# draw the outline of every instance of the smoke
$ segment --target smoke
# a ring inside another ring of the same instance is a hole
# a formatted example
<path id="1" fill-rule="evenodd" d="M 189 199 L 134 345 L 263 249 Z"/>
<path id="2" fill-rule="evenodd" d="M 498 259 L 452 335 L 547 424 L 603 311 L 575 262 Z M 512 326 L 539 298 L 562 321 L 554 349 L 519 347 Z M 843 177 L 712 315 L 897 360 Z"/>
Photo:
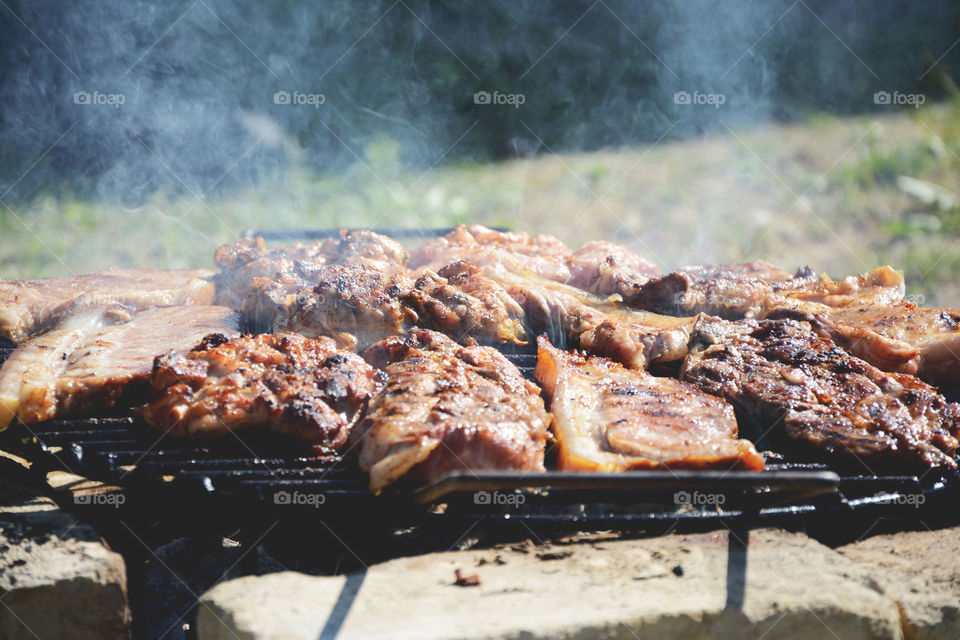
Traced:
<path id="1" fill-rule="evenodd" d="M 204 196 L 273 179 L 295 164 L 319 173 L 337 171 L 363 160 L 377 141 L 392 141 L 404 165 L 426 168 L 440 162 L 627 146 L 667 138 L 692 137 L 739 124 L 800 117 L 821 110 L 845 113 L 878 109 L 870 97 L 878 90 L 937 90 L 922 73 L 955 38 L 960 10 L 952 2 L 707 2 L 694 0 L 653 5 L 616 1 L 552 3 L 501 0 L 470 6 L 418 0 L 369 3 L 229 0 L 58 2 L 11 2 L 0 9 L 0 105 L 0 187 L 7 201 L 65 189 L 82 196 L 136 205 L 158 191 Z M 939 63 L 941 67 L 956 63 L 959 47 Z"/>

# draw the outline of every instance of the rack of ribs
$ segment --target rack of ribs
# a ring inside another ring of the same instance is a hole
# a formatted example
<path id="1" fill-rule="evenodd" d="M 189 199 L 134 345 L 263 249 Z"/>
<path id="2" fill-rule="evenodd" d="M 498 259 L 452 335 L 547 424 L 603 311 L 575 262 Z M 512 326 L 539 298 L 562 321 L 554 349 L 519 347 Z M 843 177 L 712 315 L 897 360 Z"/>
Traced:
<path id="1" fill-rule="evenodd" d="M 834 454 L 840 459 L 858 459 L 865 469 L 888 467 L 907 468 L 956 467 L 955 457 L 960 433 L 960 406 L 948 403 L 935 389 L 911 375 L 883 372 L 816 334 L 808 324 L 791 320 L 743 321 L 731 322 L 705 317 L 699 321 L 691 339 L 690 352 L 680 372 L 680 379 L 733 404 L 743 425 L 749 425 L 809 451 Z"/>
<path id="2" fill-rule="evenodd" d="M 549 398 L 558 450 L 557 466 L 562 470 L 616 471 L 655 468 L 680 469 L 733 469 L 762 470 L 765 462 L 749 441 L 739 439 L 733 408 L 724 401 L 706 394 L 689 384 L 670 378 L 656 377 L 644 371 L 630 370 L 606 358 L 591 357 L 554 348 L 545 337 L 539 337 L 536 377 Z"/>
<path id="3" fill-rule="evenodd" d="M 382 373 L 374 369 L 355 353 L 338 349 L 334 340 L 327 337 L 312 339 L 294 333 L 278 333 L 229 339 L 221 334 L 211 334 L 189 352 L 170 353 L 156 358 L 151 375 L 152 397 L 144 412 L 145 420 L 156 428 L 176 436 L 212 438 L 257 425 L 310 442 L 325 452 L 335 452 L 345 445 L 350 431 L 368 401 L 382 386 Z"/>
<path id="4" fill-rule="evenodd" d="M 440 333 L 423 329 L 413 329 L 403 336 L 387 338 L 365 351 L 364 358 L 374 366 L 386 369 L 387 379 L 384 388 L 371 399 L 367 413 L 354 430 L 350 446 L 358 448 L 360 468 L 369 473 L 371 491 L 376 493 L 403 477 L 418 481 L 431 481 L 451 471 L 507 470 L 544 472 L 544 452 L 549 420 L 537 386 L 525 379 L 517 368 L 495 349 L 481 346 L 462 347 Z"/>

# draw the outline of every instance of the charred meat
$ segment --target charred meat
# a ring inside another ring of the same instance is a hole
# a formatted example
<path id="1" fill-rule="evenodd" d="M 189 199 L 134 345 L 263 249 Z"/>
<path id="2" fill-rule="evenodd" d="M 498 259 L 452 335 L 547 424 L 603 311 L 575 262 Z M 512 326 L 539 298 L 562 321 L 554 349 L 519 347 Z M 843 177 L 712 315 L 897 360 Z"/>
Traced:
<path id="1" fill-rule="evenodd" d="M 177 436 L 211 438 L 253 426 L 263 425 L 316 445 L 323 451 L 334 452 L 345 446 L 350 430 L 368 401 L 382 386 L 382 373 L 375 370 L 354 353 L 340 350 L 331 338 L 310 339 L 297 334 L 279 333 L 229 339 L 221 334 L 209 335 L 189 353 L 171 353 L 157 358 L 152 369 L 152 399 L 143 412 L 146 420 L 157 429 Z"/>
<path id="2" fill-rule="evenodd" d="M 376 493 L 403 477 L 419 481 L 429 481 L 455 470 L 471 471 L 503 469 L 536 472 L 544 470 L 544 452 L 549 420 L 537 387 L 525 379 L 517 368 L 495 349 L 480 346 L 463 347 L 433 330 L 413 329 L 405 335 L 389 338 L 371 347 L 363 356 L 374 366 L 386 368 L 386 387 L 371 400 L 367 414 L 353 431 L 354 445 L 358 448 L 360 467 L 370 474 L 370 490 Z"/>
<path id="3" fill-rule="evenodd" d="M 960 416 L 960 407 L 946 402 L 932 387 L 907 374 L 887 374 L 841 349 L 828 339 L 816 335 L 807 324 L 791 320 L 730 322 L 703 317 L 694 332 L 690 352 L 681 371 L 681 379 L 732 403 L 743 422 L 766 430 L 808 450 L 859 460 L 866 469 L 885 467 L 897 468 L 954 467 Z"/>
<path id="4" fill-rule="evenodd" d="M 538 340 L 538 360 L 536 376 L 549 398 L 553 429 L 558 445 L 558 465 L 559 469 L 611 471 L 651 468 L 694 469 L 763 469 L 764 462 L 751 443 L 737 438 L 737 425 L 732 407 L 724 401 L 706 394 L 686 383 L 670 378 L 660 378 L 643 371 L 629 370 L 607 358 L 591 357 L 555 349 L 544 336 Z"/>

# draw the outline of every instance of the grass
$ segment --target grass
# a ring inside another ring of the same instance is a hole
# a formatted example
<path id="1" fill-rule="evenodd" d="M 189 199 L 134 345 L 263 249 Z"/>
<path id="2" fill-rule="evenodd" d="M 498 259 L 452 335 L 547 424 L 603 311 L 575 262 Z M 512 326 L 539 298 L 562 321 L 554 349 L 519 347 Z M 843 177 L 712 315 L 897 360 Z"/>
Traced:
<path id="1" fill-rule="evenodd" d="M 0 251 L 4 278 L 55 275 L 116 266 L 209 267 L 214 249 L 247 228 L 399 226 L 439 226 L 468 220 L 556 234 L 571 244 L 601 238 L 617 240 L 652 258 L 666 269 L 685 263 L 766 259 L 791 269 L 806 263 L 837 278 L 888 263 L 907 272 L 909 292 L 924 296 L 928 304 L 960 305 L 960 107 L 960 101 L 879 116 L 844 118 L 817 116 L 804 123 L 730 130 L 724 135 L 648 147 L 581 154 L 547 155 L 493 164 L 463 164 L 438 168 L 422 175 L 401 165 L 396 147 L 386 141 L 366 148 L 364 161 L 337 175 L 317 176 L 296 168 L 275 180 L 208 202 L 158 193 L 145 205 L 132 209 L 69 198 L 42 197 L 0 215 L 0 231 L 5 239 Z"/>

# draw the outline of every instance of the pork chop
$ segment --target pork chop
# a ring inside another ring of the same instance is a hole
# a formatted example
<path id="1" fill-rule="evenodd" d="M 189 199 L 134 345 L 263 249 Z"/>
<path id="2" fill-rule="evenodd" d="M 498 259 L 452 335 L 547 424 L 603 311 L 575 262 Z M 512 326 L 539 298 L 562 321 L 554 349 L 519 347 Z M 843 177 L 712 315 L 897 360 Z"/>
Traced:
<path id="1" fill-rule="evenodd" d="M 353 433 L 353 446 L 358 446 L 360 467 L 370 475 L 370 490 L 376 493 L 403 477 L 422 482 L 435 479 L 451 471 L 508 470 L 537 472 L 544 470 L 544 453 L 549 417 L 544 408 L 537 386 L 525 379 L 517 368 L 495 349 L 481 346 L 463 347 L 439 333 L 422 329 L 413 329 L 405 335 L 385 339 L 366 351 L 364 358 L 374 366 L 386 368 L 386 387 L 371 400 L 368 411 Z"/>
<path id="2" fill-rule="evenodd" d="M 558 450 L 557 464 L 559 469 L 610 471 L 652 468 L 688 469 L 763 469 L 764 462 L 751 443 L 737 438 L 737 425 L 732 407 L 724 401 L 701 392 L 693 386 L 675 379 L 656 377 L 644 371 L 630 370 L 606 358 L 590 357 L 554 348 L 545 337 L 539 337 L 536 377 L 549 398 Z"/>

